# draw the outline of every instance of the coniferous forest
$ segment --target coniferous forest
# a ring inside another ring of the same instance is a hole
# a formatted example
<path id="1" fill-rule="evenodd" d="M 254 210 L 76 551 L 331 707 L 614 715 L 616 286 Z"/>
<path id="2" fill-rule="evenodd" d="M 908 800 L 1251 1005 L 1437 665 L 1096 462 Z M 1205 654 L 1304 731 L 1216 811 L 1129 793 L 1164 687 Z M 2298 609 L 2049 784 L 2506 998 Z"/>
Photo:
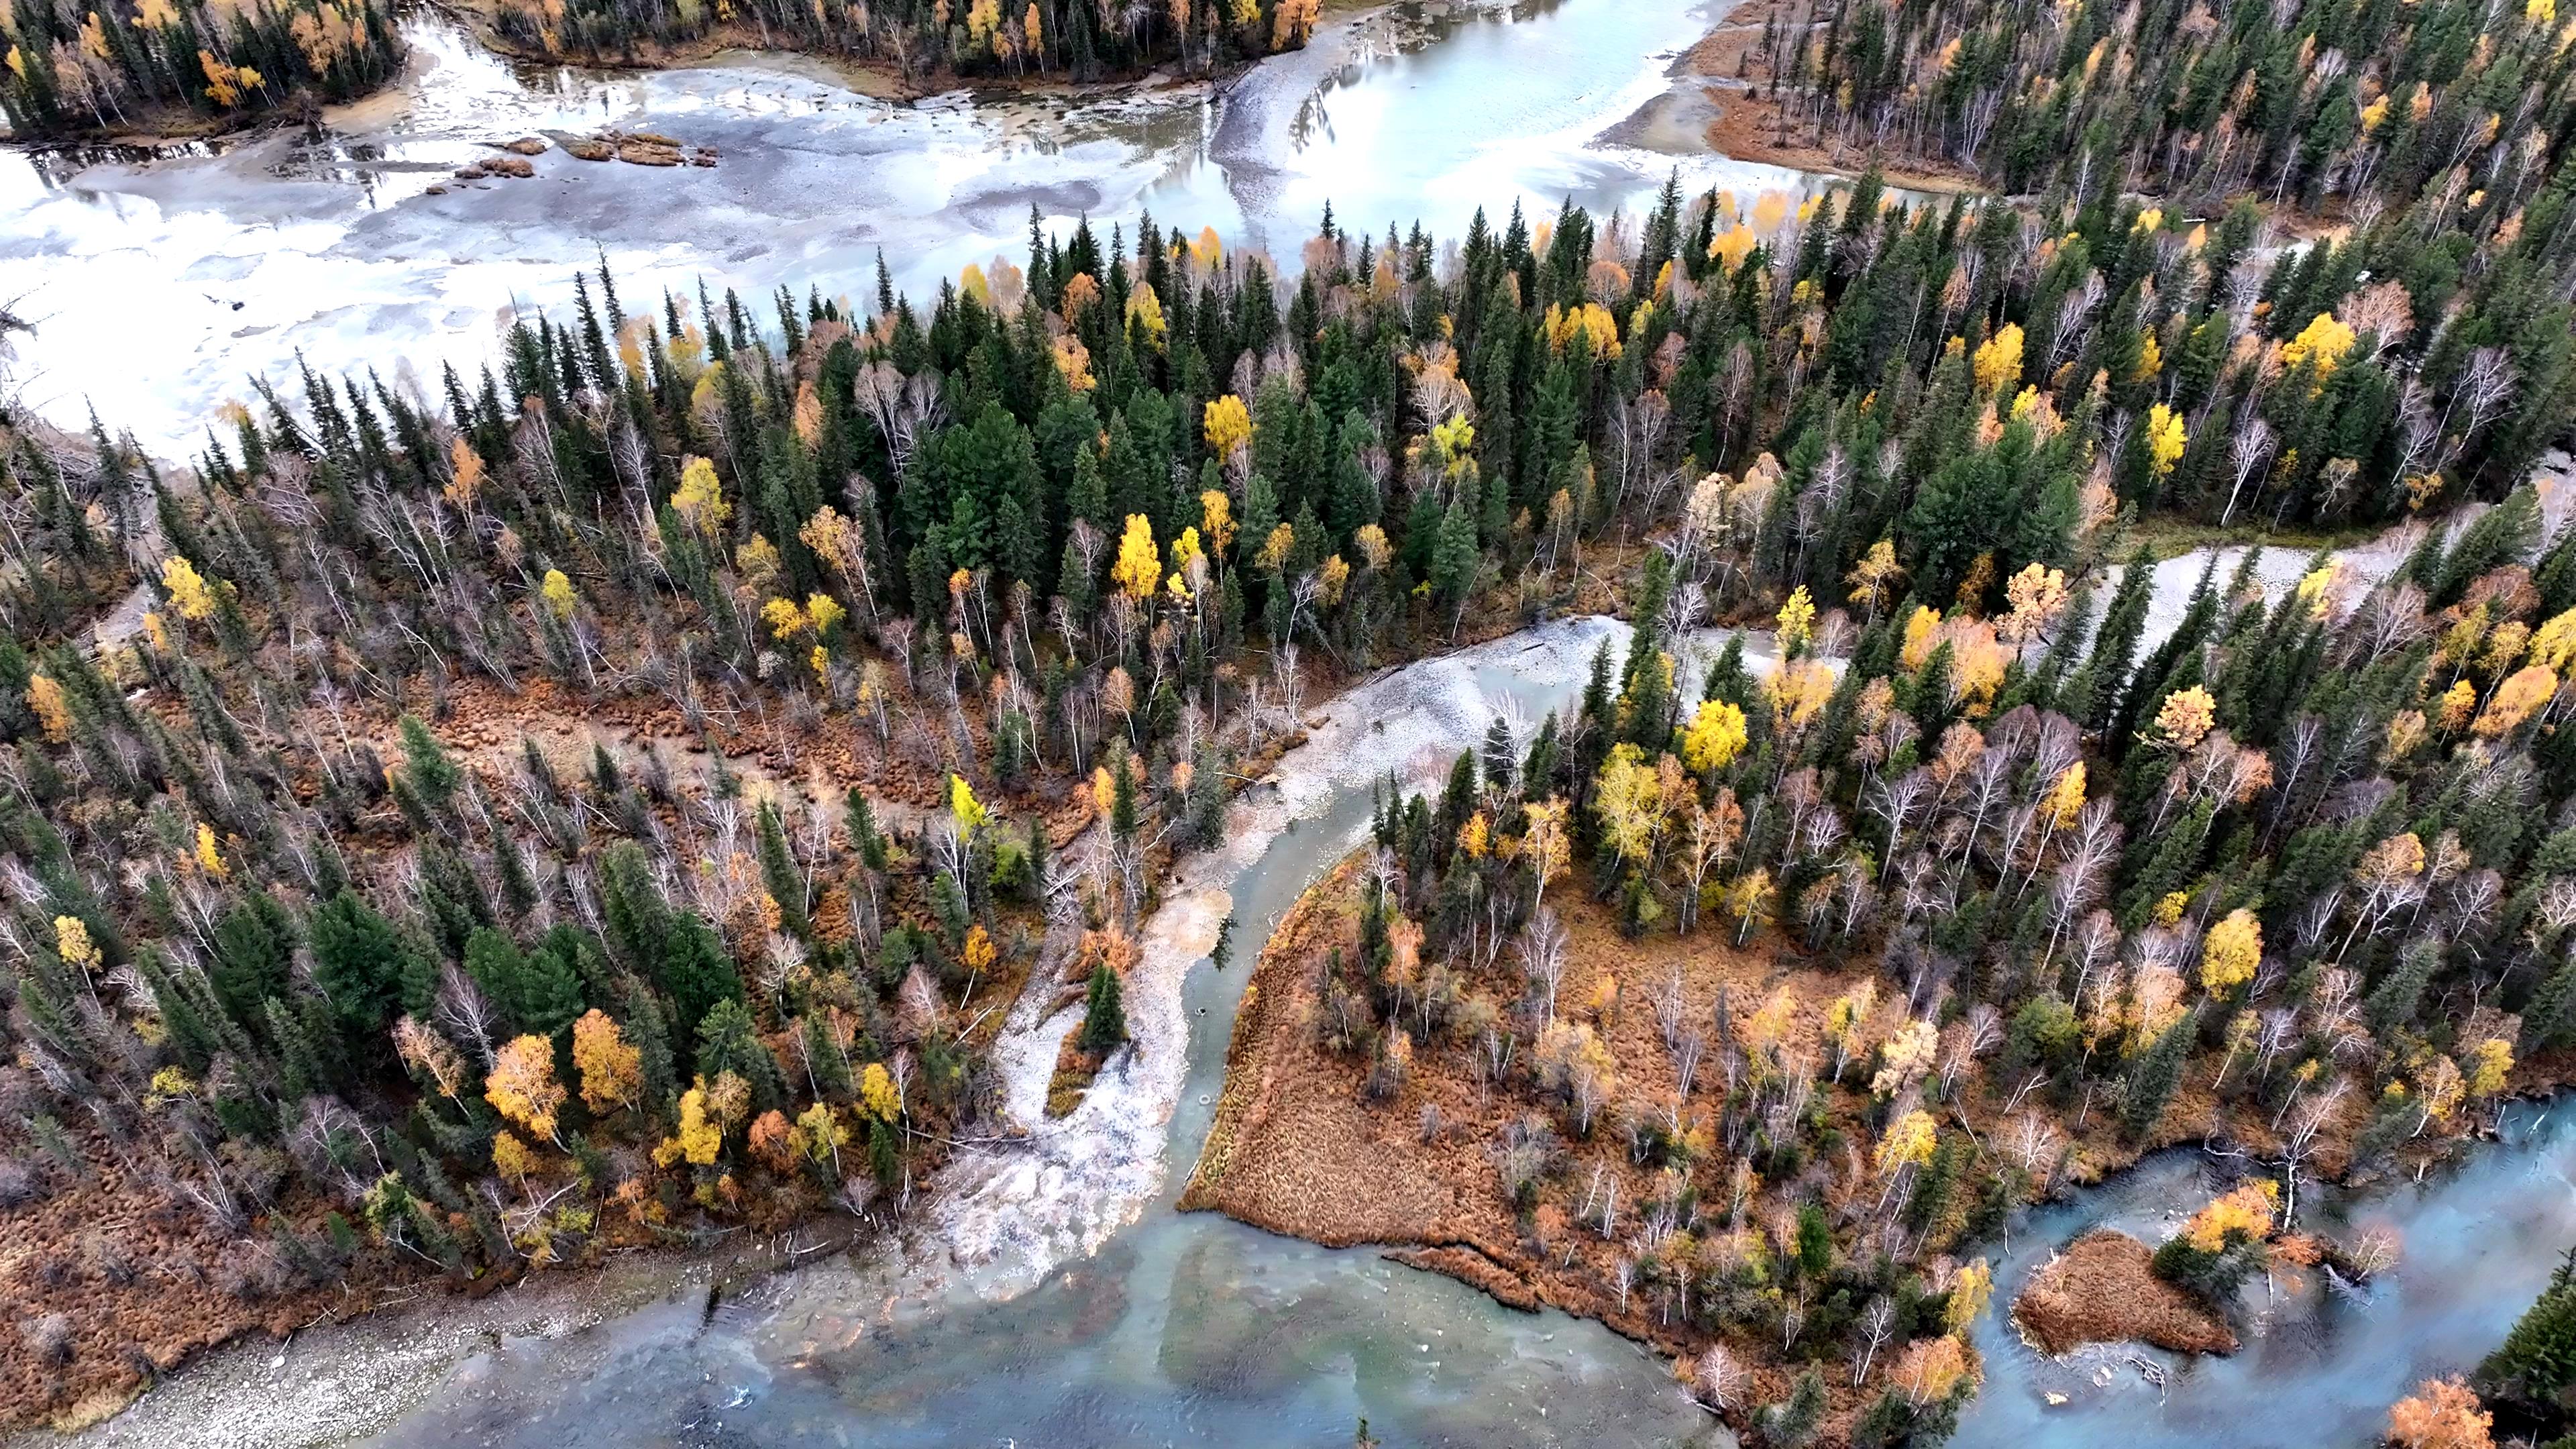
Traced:
<path id="1" fill-rule="evenodd" d="M 1083 0 L 894 0 L 833 6 L 785 4 L 772 0 L 678 0 L 641 4 L 625 0 L 489 0 L 494 30 L 512 48 L 545 58 L 632 63 L 664 50 L 720 39 L 891 65 L 905 81 L 943 73 L 982 80 L 1063 80 L 1093 82 L 1169 64 L 1186 73 L 1200 73 L 1303 45 L 1317 23 L 1321 0 L 1181 0 L 1114 6 Z"/>
<path id="2" fill-rule="evenodd" d="M 1635 632 L 1533 736 L 1470 740 L 1437 796 L 1385 799 L 1343 957 L 1316 963 L 1310 1042 L 1379 1114 L 1448 1073 L 1513 1107 L 1460 1153 L 1512 1242 L 1593 1241 L 1565 1264 L 1617 1289 L 1612 1318 L 1686 1357 L 1710 1405 L 1773 1443 L 1935 1441 L 1974 1384 L 1979 1238 L 2078 1164 L 2222 1131 L 2288 1189 L 2221 1198 L 2154 1255 L 2155 1280 L 2210 1306 L 2278 1250 L 2372 1272 L 2368 1244 L 2284 1245 L 2302 1180 L 2419 1165 L 2518 1088 L 2554 1082 L 2576 1019 L 2576 733 L 2576 533 L 2533 467 L 2569 428 L 2571 217 L 2561 106 L 2532 104 L 2486 143 L 2340 175 L 2351 224 L 2307 241 L 2269 196 L 2194 215 L 2126 161 L 2051 173 L 2018 201 L 1895 197 L 1873 175 L 1809 201 L 1666 191 L 1642 216 L 1495 209 L 1458 238 L 1321 225 L 1292 263 L 1160 225 L 1053 227 L 926 297 L 709 294 L 635 296 L 593 273 L 565 313 L 516 323 L 489 364 L 418 390 L 375 376 L 251 379 L 190 460 L 148 457 L 103 416 L 83 435 L 9 417 L 0 564 L 0 883 L 6 887 L 0 1206 L 40 1246 L 0 1380 L 17 1421 L 142 1381 L 208 1341 L 422 1278 L 470 1282 L 827 1217 L 881 1231 L 962 1143 L 1005 1128 L 990 1051 L 1001 1013 L 1034 976 L 1085 1010 L 1059 1082 L 1073 1095 L 1126 1040 L 1121 983 L 1169 862 L 1222 836 L 1227 795 L 1297 737 L 1303 704 L 1383 667 L 1569 612 L 1622 612 Z M 1564 933 L 1723 962 L 1770 952 L 1833 988 L 1745 997 L 1676 974 L 1670 1022 L 1621 1029 L 1620 989 L 1563 997 Z M 2322 556 L 2267 598 L 2253 562 L 2202 575 L 2170 631 L 2148 629 L 2155 542 L 2248 529 L 2308 539 L 2400 528 L 2385 578 Z M 2534 18 L 2500 15 L 2465 57 L 2373 62 L 2499 97 Z M 185 20 L 118 30 L 105 61 L 139 97 L 180 95 L 166 40 Z M 1078 67 L 1081 47 L 1037 5 L 1027 48 L 955 18 L 991 61 Z M 1279 16 L 1250 7 L 1093 50 L 1112 66 Z M 78 24 L 15 72 L 12 106 L 61 106 Z M 1684 669 L 1702 625 L 1763 629 Z M 1601 1214 L 1593 1165 L 1651 1185 Z M 19 56 L 54 21 L 18 8 Z"/>
<path id="3" fill-rule="evenodd" d="M 67 0 L 18 0 L 0 12 L 0 47 L 5 47 L 6 75 L 0 75 L 0 109 L 17 139 L 204 129 L 229 125 L 289 107 L 351 100 L 387 82 L 399 72 L 404 53 L 390 7 L 373 0 L 288 0 L 216 5 L 149 0 L 128 7 L 113 0 L 85 9 Z"/>

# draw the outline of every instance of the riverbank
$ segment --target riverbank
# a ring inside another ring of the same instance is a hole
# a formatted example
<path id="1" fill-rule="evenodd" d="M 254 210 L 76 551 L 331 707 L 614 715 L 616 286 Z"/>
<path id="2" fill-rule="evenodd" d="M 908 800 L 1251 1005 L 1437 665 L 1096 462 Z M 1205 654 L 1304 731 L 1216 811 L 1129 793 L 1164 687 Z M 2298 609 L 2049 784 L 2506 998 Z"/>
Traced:
<path id="1" fill-rule="evenodd" d="M 384 1430 L 440 1388 L 531 1344 L 566 1342 L 639 1315 L 702 1322 L 725 1302 L 774 1292 L 782 1273 L 848 1249 L 859 1225 L 842 1219 L 775 1236 L 739 1236 L 705 1250 L 635 1249 L 616 1253 L 592 1271 L 543 1273 L 484 1296 L 447 1292 L 433 1282 L 390 1290 L 364 1314 L 324 1314 L 269 1336 L 241 1336 L 202 1354 L 113 1416 L 9 1433 L 0 1443 L 10 1449 L 58 1449 L 68 1443 L 95 1449 L 259 1449 L 354 1442 Z"/>
<path id="2" fill-rule="evenodd" d="M 1722 155 L 1824 175 L 1854 178 L 1873 163 L 1867 150 L 1817 138 L 1788 114 L 1762 47 L 1765 35 L 1821 34 L 1823 25 L 1811 0 L 1744 0 L 1728 8 L 1707 34 L 1675 63 L 1674 98 L 1688 97 L 1685 114 L 1696 127 L 1690 140 Z M 1976 172 L 1964 167 L 1927 165 L 1917 158 L 1879 160 L 1880 174 L 1890 186 L 1923 193 L 1981 195 L 1990 189 Z"/>

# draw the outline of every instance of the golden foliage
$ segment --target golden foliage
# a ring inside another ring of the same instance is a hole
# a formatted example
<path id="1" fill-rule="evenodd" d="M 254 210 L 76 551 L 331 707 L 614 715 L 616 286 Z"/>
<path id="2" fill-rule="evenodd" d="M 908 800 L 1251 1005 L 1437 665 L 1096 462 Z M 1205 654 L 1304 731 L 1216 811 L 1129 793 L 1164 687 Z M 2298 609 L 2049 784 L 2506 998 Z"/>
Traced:
<path id="1" fill-rule="evenodd" d="M 1863 558 L 1846 576 L 1845 581 L 1852 586 L 1848 601 L 1862 606 L 1874 613 L 1892 587 L 1906 572 L 1897 560 L 1891 540 L 1883 538 L 1872 545 Z"/>
<path id="2" fill-rule="evenodd" d="M 1816 611 L 1812 596 L 1806 586 L 1800 585 L 1793 590 L 1781 607 L 1776 617 L 1778 647 L 1784 655 L 1794 654 L 1802 650 L 1811 640 Z"/>
<path id="3" fill-rule="evenodd" d="M 1999 636 L 2015 645 L 2046 634 L 2066 607 L 2070 596 L 2064 572 L 2032 561 L 2005 583 L 2009 611 L 1998 627 Z"/>
<path id="4" fill-rule="evenodd" d="M 1938 1049 L 1938 1028 L 1926 1018 L 1907 1021 L 1881 1048 L 1879 1070 L 1872 1078 L 1871 1091 L 1873 1096 L 1885 1101 L 1894 1097 L 1932 1068 Z"/>
<path id="5" fill-rule="evenodd" d="M 2262 954 L 2262 935 L 2259 923 L 2248 910 L 2239 908 L 2211 927 L 2203 941 L 2200 979 L 2204 990 L 2214 997 L 2229 997 L 2253 978 Z"/>
<path id="6" fill-rule="evenodd" d="M 196 828 L 195 860 L 200 869 L 210 877 L 219 880 L 227 878 L 229 871 L 218 850 L 216 834 L 210 824 L 200 821 Z"/>
<path id="7" fill-rule="evenodd" d="M 1891 1123 L 1875 1149 L 1875 1165 L 1881 1176 L 1892 1176 L 1907 1166 L 1918 1166 L 1929 1162 L 1937 1144 L 1937 1128 L 1929 1113 L 1918 1108 L 1907 1112 Z"/>
<path id="8" fill-rule="evenodd" d="M 162 582 L 182 617 L 191 621 L 201 621 L 212 615 L 216 607 L 216 600 L 205 579 L 186 557 L 174 554 L 163 562 Z"/>
<path id="9" fill-rule="evenodd" d="M 2511 733 L 2555 695 L 2558 681 L 2553 671 L 2539 665 L 2529 665 L 2515 672 L 2498 686 L 2474 722 L 2473 732 L 2481 737 L 2494 738 Z"/>
<path id="10" fill-rule="evenodd" d="M 524 1034 L 507 1043 L 499 1052 L 485 1083 L 485 1098 L 505 1118 L 540 1136 L 553 1138 L 556 1131 L 556 1115 L 569 1095 L 553 1078 L 553 1045 L 544 1037 Z"/>
<path id="11" fill-rule="evenodd" d="M 2017 324 L 2008 323 L 1976 348 L 1971 364 L 1975 390 L 1980 394 L 1991 394 L 2018 383 L 2023 371 L 2024 333 Z"/>
<path id="12" fill-rule="evenodd" d="M 2196 684 L 2167 695 L 2147 733 L 2151 742 L 2169 745 L 2178 751 L 2187 750 L 2198 744 L 2215 724 L 2215 701 L 2206 688 Z"/>
<path id="13" fill-rule="evenodd" d="M 1150 599 L 1161 579 L 1158 554 L 1149 520 L 1143 514 L 1129 514 L 1117 556 L 1112 569 L 1112 577 L 1130 598 L 1141 603 Z"/>
<path id="14" fill-rule="evenodd" d="M 2399 1400 L 2390 1409 L 2388 1439 L 2402 1449 L 2490 1449 L 2493 1418 L 2476 1395 L 2458 1376 L 2422 1381 L 2413 1395 Z M 2533 5 L 2547 5 L 2551 0 L 2532 0 Z"/>
<path id="15" fill-rule="evenodd" d="M 684 460 L 680 482 L 672 500 L 672 506 L 691 527 L 702 535 L 712 539 L 731 516 L 731 505 L 723 499 L 721 484 L 711 460 L 693 455 Z"/>
<path id="16" fill-rule="evenodd" d="M 92 939 L 85 923 L 75 916 L 59 915 L 54 918 L 57 952 L 64 962 L 85 971 L 93 970 L 102 964 L 102 954 Z"/>
<path id="17" fill-rule="evenodd" d="M 1803 727 L 1815 719 L 1830 699 L 1835 681 L 1831 668 L 1819 660 L 1784 660 L 1765 679 L 1764 688 L 1778 722 L 1790 729 Z"/>
<path id="18" fill-rule="evenodd" d="M 2330 374 L 2356 343 L 2354 330 L 2327 312 L 2320 312 L 2292 339 L 2279 345 L 2277 355 L 2283 370 L 2294 370 L 2304 363 L 2313 362 L 2319 378 Z"/>
<path id="19" fill-rule="evenodd" d="M 515 1135 L 505 1129 L 496 1133 L 491 1146 L 491 1154 L 494 1168 L 499 1174 L 522 1182 L 539 1170 L 540 1162 L 538 1155 Z"/>
<path id="20" fill-rule="evenodd" d="M 2052 826 L 2059 829 L 2070 828 L 2076 824 L 2085 801 L 2087 785 L 2086 764 L 2079 759 L 2061 772 L 2051 788 L 2045 808 L 2046 817 Z"/>
<path id="21" fill-rule="evenodd" d="M 1603 839 L 1623 864 L 1649 859 L 1655 841 L 1662 829 L 1664 808 L 1658 772 L 1643 760 L 1642 753 L 1636 745 L 1624 742 L 1614 748 L 1596 778 L 1594 808 L 1602 821 Z"/>
<path id="22" fill-rule="evenodd" d="M 2279 1207 L 2279 1185 L 2267 1178 L 2251 1181 L 2211 1200 L 2186 1223 L 2181 1235 L 2194 1249 L 2204 1253 L 2216 1253 L 2238 1242 L 2261 1241 L 2270 1236 Z"/>
<path id="23" fill-rule="evenodd" d="M 653 1156 L 656 1164 L 667 1167 L 683 1160 L 693 1166 L 712 1166 L 722 1150 L 723 1129 L 709 1114 L 709 1091 L 702 1077 L 680 1098 L 678 1130 L 656 1147 Z"/>
<path id="24" fill-rule="evenodd" d="M 863 1070 L 859 1087 L 860 1107 L 870 1116 L 878 1120 L 892 1122 L 902 1111 L 901 1095 L 892 1078 L 882 1063 L 870 1062 Z"/>
<path id="25" fill-rule="evenodd" d="M 73 722 L 66 695 L 59 682 L 49 675 L 39 673 L 31 676 L 29 685 L 25 692 L 29 707 L 34 713 L 47 740 L 56 744 L 66 743 L 70 739 Z"/>
<path id="26" fill-rule="evenodd" d="M 1616 360 L 1621 352 L 1616 319 L 1598 303 L 1584 302 L 1569 310 L 1552 303 L 1544 319 L 1544 332 L 1552 352 L 1561 354 L 1579 337 L 1587 343 L 1592 358 L 1596 361 Z"/>
<path id="27" fill-rule="evenodd" d="M 1743 711 L 1733 703 L 1720 700 L 1704 700 L 1698 705 L 1693 717 L 1683 733 L 1682 758 L 1692 771 L 1703 775 L 1724 768 L 1736 758 L 1748 743 L 1747 721 Z"/>
<path id="28" fill-rule="evenodd" d="M 1918 1409 L 1945 1401 L 1970 1379 L 1969 1367 L 1958 1339 L 1950 1334 L 1915 1340 L 1903 1351 L 1892 1373 L 1895 1384 Z"/>
<path id="29" fill-rule="evenodd" d="M 1980 1256 L 1961 1268 L 1952 1283 L 1943 1316 L 1944 1327 L 1953 1335 L 1962 1335 L 1982 1315 L 1991 1301 L 1993 1290 L 1993 1271 L 1987 1260 Z"/>
<path id="30" fill-rule="evenodd" d="M 1238 446 L 1248 443 L 1254 430 L 1246 405 L 1239 395 L 1229 393 L 1206 403 L 1204 411 L 1203 434 L 1210 449 L 1219 458 L 1228 457 Z"/>
<path id="31" fill-rule="evenodd" d="M 572 1053 L 580 1077 L 582 1102 L 595 1114 L 604 1115 L 616 1109 L 633 1105 L 642 1094 L 641 1049 L 626 1043 L 616 1022 L 594 1007 L 574 1023 Z"/>
<path id="32" fill-rule="evenodd" d="M 2157 479 L 2169 475 L 2184 452 L 2188 441 L 2184 423 L 2180 415 L 2160 402 L 2150 407 L 2146 421 L 2144 439 L 2150 471 Z"/>

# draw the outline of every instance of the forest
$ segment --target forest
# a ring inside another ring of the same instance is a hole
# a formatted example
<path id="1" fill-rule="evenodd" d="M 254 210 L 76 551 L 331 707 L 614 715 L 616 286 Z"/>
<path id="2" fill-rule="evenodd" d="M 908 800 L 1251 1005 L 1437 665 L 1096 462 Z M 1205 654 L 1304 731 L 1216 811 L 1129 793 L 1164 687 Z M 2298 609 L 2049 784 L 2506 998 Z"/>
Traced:
<path id="1" fill-rule="evenodd" d="M 1868 964 L 1892 1039 L 1852 1037 L 1844 1073 L 1773 1042 L 1612 1132 L 1681 1177 L 1665 1223 L 1697 1241 L 1739 1168 L 1800 1224 L 1784 1365 L 1840 1351 L 1879 1296 L 1929 1344 L 1960 1300 L 1927 1269 L 2003 1165 L 1943 1122 L 2016 1067 L 2032 1119 L 2152 1141 L 2177 1103 L 2296 1128 L 2366 1164 L 2456 1133 L 2576 1024 L 2564 677 L 2576 653 L 2576 548 L 2529 469 L 2568 426 L 2569 179 L 2555 157 L 2497 145 L 2331 240 L 2297 243 L 2253 200 L 2196 222 L 2093 172 L 2023 203 L 1898 200 L 1873 177 L 1808 201 L 1666 191 L 1642 216 L 1483 214 L 1462 238 L 1321 224 L 1291 264 L 1182 227 L 1049 226 L 926 297 L 732 294 L 626 298 L 602 271 L 562 316 L 522 316 L 479 372 L 251 380 L 186 463 L 12 413 L 0 458 L 1 925 L 0 1211 L 34 1256 L 1 1379 L 12 1423 L 130 1392 L 204 1343 L 426 1277 L 481 1284 L 643 1243 L 700 1244 L 738 1224 L 887 1223 L 959 1144 L 1002 1130 L 987 1047 L 1024 981 L 1084 1004 L 1080 1049 L 1097 1064 L 1123 1038 L 1119 981 L 1166 862 L 1221 835 L 1227 791 L 1296 735 L 1300 703 L 1383 666 L 1572 609 L 1618 608 L 1639 632 L 1553 731 L 1478 749 L 1436 804 L 1390 806 L 1348 1050 L 1429 1072 L 1483 1014 L 1385 974 L 1396 948 L 1485 973 L 1546 918 Z M 2488 504 L 2373 583 L 2322 565 L 2280 601 L 2213 575 L 2169 638 L 2146 648 L 2137 536 L 2156 528 L 2371 528 Z M 1618 1074 L 1581 1048 L 1577 1003 L 1489 1001 L 1537 1120 L 1505 1155 L 1543 1197 L 1558 1144 L 1603 1134 Z M 1686 679 L 1664 656 L 1703 621 L 1771 623 L 1778 652 Z M 1791 1380 L 1778 1437 L 1835 1404 L 1928 1435 L 1962 1377 L 1886 1411 Z M 1914 1218 L 1884 1261 L 1856 1252 L 1850 1153 L 1880 1210 Z M 1775 1301 L 1685 1283 L 1673 1310 L 1780 1330 Z M 125 26 L 142 74 L 175 91 L 165 28 Z M 2241 1269 L 2261 1235 L 2238 1223 L 2209 1254 Z M 1748 1228 L 1736 1264 L 1787 1271 Z M 1741 1037 L 1708 1016 L 1710 1067 Z"/>
<path id="2" fill-rule="evenodd" d="M 1170 0 L 1112 5 L 1105 0 L 962 0 L 881 0 L 833 6 L 788 4 L 778 0 L 643 0 L 482 0 L 497 35 L 509 49 L 547 59 L 634 64 L 664 50 L 718 40 L 889 64 L 906 83 L 939 75 L 982 80 L 1060 80 L 1087 84 L 1171 64 L 1184 74 L 1200 74 L 1304 45 L 1319 19 L 1321 0 Z"/>
<path id="3" fill-rule="evenodd" d="M 2569 106 L 2567 28 L 2551 0 L 2498 6 L 2461 0 L 2344 0 L 2295 6 L 2189 0 L 2028 5 L 1979 0 L 1923 3 L 1835 0 L 1779 6 L 1745 60 L 1782 140 L 1804 136 L 1922 166 L 1961 171 L 2014 194 L 2085 188 L 2098 178 L 2165 198 L 2172 207 L 2218 209 L 2240 194 L 2359 222 L 2447 189 L 2452 203 L 2495 178 L 2494 163 L 2537 173 L 2554 165 Z"/>
<path id="4" fill-rule="evenodd" d="M 355 99 L 394 78 L 405 56 L 390 7 L 379 0 L 260 0 L 209 6 L 202 0 L 108 0 L 86 9 L 68 0 L 16 0 L 0 10 L 0 46 L 5 46 L 6 76 L 0 76 L 0 108 L 15 139 L 61 139 L 94 134 L 177 133 L 213 129 L 284 110 Z"/>
<path id="5" fill-rule="evenodd" d="M 2560 677 L 2576 639 L 2576 532 L 2541 525 L 2528 489 L 2444 542 L 2432 531 L 2391 579 L 2366 585 L 2323 557 L 2283 596 L 2205 571 L 2174 634 L 2141 650 L 2150 568 L 2129 567 L 2098 617 L 2055 568 L 2028 565 L 1993 616 L 1912 601 L 1833 628 L 1801 588 L 1779 610 L 1767 665 L 1732 634 L 1701 677 L 1680 677 L 1667 600 L 1708 582 L 1715 560 L 1648 554 L 1624 660 L 1602 647 L 1575 711 L 1547 717 L 1524 750 L 1499 719 L 1430 796 L 1383 791 L 1372 843 L 1325 888 L 1326 923 L 1255 982 L 1267 1019 L 1232 1065 L 1270 1094 L 1235 1114 L 1246 1141 L 1222 1117 L 1191 1199 L 1288 1232 L 1430 1244 L 1423 1260 L 1476 1281 L 1498 1266 L 1542 1301 L 1604 1318 L 1676 1355 L 1707 1403 L 1768 1443 L 1935 1444 L 1978 1377 L 1966 1336 L 1993 1285 L 1978 1247 L 2023 1207 L 2177 1141 L 2205 1141 L 2252 1172 L 2134 1266 L 2172 1284 L 2218 1323 L 2249 1274 L 2323 1263 L 2356 1282 L 2390 1266 L 2400 1245 L 2367 1231 L 2326 1237 L 2297 1223 L 2303 1187 L 2411 1170 L 2478 1132 L 2507 1091 L 2562 1082 L 2576 1019 L 2576 969 L 2564 949 L 2576 856 Z M 2137 1279 L 2079 1284 L 2095 1320 L 2056 1344 L 2135 1336 L 2118 1307 Z M 1392 1227 L 1369 1205 L 1445 1173 L 1453 1194 L 1410 1227 Z M 1361 1103 L 1317 1129 L 1308 1093 Z M 1883 582 L 1864 563 L 1849 575 L 1855 606 Z"/>
<path id="6" fill-rule="evenodd" d="M 545 61 L 640 66 L 724 44 L 807 52 L 889 67 L 905 85 L 951 80 L 1094 83 L 1142 75 L 1160 65 L 1199 76 L 1306 43 L 1317 22 L 1320 0 L 1183 0 L 1112 7 L 1089 0 L 1032 0 L 1007 14 L 997 0 L 892 0 L 836 6 L 724 0 L 637 4 L 624 0 L 484 0 L 478 9 L 494 41 L 512 54 Z M 355 99 L 395 79 L 406 55 L 391 6 L 380 0 L 160 0 L 17 0 L 0 10 L 7 73 L 0 76 L 0 109 L 16 138 L 58 140 L 104 135 L 181 134 L 215 130 Z"/>

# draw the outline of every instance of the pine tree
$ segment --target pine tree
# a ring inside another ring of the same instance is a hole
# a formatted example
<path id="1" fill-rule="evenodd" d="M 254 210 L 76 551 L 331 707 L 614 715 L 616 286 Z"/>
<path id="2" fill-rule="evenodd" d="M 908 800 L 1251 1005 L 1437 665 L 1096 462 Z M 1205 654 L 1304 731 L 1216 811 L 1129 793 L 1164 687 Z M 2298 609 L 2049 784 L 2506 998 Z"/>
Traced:
<path id="1" fill-rule="evenodd" d="M 2084 724 L 2098 731 L 2109 726 L 2119 706 L 2145 625 L 2153 590 L 2154 559 L 2151 550 L 2142 544 L 2127 565 L 2095 638 L 2085 669 L 2094 687 L 2089 701 L 2070 701 L 2082 709 Z"/>
<path id="2" fill-rule="evenodd" d="M 673 926 L 663 943 L 655 971 L 656 984 L 669 996 L 673 1009 L 675 1031 L 685 1040 L 696 1040 L 705 1015 L 722 1002 L 740 1002 L 743 992 L 741 980 L 720 936 L 695 912 L 679 912 L 673 918 Z"/>
<path id="3" fill-rule="evenodd" d="M 2123 1127 L 2134 1142 L 2149 1139 L 2178 1088 L 2197 1025 L 2196 1012 L 2167 1028 L 2137 1061 L 2130 1074 L 2123 1109 Z"/>
<path id="4" fill-rule="evenodd" d="M 519 1032 L 552 1038 L 567 1030 L 584 1009 L 581 986 L 570 964 L 550 950 L 523 951 L 500 931 L 485 927 L 472 933 L 463 956 L 467 972 Z"/>
<path id="5" fill-rule="evenodd" d="M 309 928 L 315 980 L 331 1003 L 347 1033 L 372 1040 L 380 1035 L 402 1003 L 406 975 L 410 965 L 404 943 L 392 923 L 365 903 L 354 891 L 344 888 L 314 911 Z"/>
<path id="6" fill-rule="evenodd" d="M 1122 1004 L 1122 991 L 1118 976 L 1105 960 L 1093 969 L 1086 992 L 1086 1009 L 1079 1040 L 1082 1050 L 1093 1055 L 1105 1055 L 1127 1040 L 1128 1032 Z"/>

